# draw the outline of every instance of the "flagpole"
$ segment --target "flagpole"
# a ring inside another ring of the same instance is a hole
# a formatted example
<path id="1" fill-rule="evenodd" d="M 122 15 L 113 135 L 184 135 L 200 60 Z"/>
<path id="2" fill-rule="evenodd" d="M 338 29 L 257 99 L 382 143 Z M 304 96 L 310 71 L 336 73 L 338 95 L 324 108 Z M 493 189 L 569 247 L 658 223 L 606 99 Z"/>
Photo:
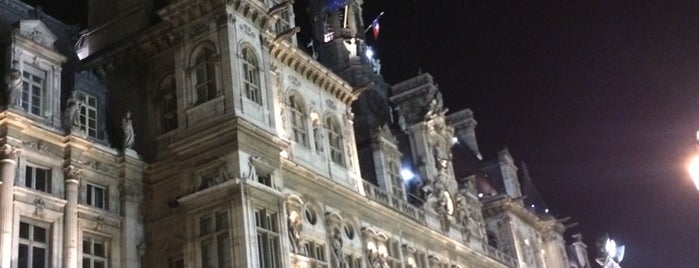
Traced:
<path id="1" fill-rule="evenodd" d="M 384 16 L 384 12 L 382 11 L 372 22 L 366 29 L 364 32 L 366 34 L 369 30 L 370 29 L 372 28 L 373 22 L 378 20 L 383 14 Z"/>

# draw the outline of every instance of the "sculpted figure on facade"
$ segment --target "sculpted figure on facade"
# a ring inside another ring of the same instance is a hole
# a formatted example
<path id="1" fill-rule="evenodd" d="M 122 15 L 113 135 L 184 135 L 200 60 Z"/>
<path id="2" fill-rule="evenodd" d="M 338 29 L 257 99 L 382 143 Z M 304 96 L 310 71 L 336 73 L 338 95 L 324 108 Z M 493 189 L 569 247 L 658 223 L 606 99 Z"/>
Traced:
<path id="1" fill-rule="evenodd" d="M 84 104 L 82 100 L 77 96 L 77 91 L 74 90 L 71 95 L 66 104 L 66 108 L 64 111 L 64 115 L 63 122 L 65 130 L 71 130 L 73 127 L 78 128 L 80 124 L 79 119 L 80 110 Z"/>
<path id="2" fill-rule="evenodd" d="M 12 61 L 12 67 L 6 75 L 5 80 L 6 81 L 8 98 L 7 105 L 9 107 L 18 107 L 21 105 L 22 85 L 23 83 L 20 70 L 19 69 L 19 65 L 18 61 Z"/>
<path id="3" fill-rule="evenodd" d="M 132 149 L 134 144 L 135 135 L 134 133 L 133 124 L 130 111 L 127 111 L 122 120 L 123 138 L 123 146 L 125 150 L 128 149 Z"/>
<path id="4" fill-rule="evenodd" d="M 332 234 L 331 236 L 333 256 L 333 260 L 334 264 L 333 267 L 344 267 L 345 263 L 343 255 L 343 240 L 342 235 L 339 229 L 337 228 L 333 228 Z"/>
<path id="5" fill-rule="evenodd" d="M 288 231 L 289 239 L 291 246 L 291 251 L 294 253 L 301 254 L 301 233 L 303 229 L 303 225 L 299 212 L 295 210 L 289 212 L 288 221 Z"/>
<path id="6" fill-rule="evenodd" d="M 313 132 L 315 143 L 315 148 L 317 153 L 321 153 L 325 150 L 323 145 L 324 141 L 324 137 L 322 127 L 319 119 L 317 119 L 313 121 Z"/>

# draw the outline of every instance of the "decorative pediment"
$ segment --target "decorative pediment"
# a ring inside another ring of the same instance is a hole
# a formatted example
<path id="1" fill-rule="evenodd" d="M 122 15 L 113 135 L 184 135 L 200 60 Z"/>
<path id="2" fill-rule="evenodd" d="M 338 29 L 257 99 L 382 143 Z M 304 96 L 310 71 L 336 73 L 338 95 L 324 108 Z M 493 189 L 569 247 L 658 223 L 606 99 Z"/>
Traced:
<path id="1" fill-rule="evenodd" d="M 55 34 L 53 34 L 45 24 L 39 20 L 22 20 L 19 24 L 19 33 L 24 36 L 32 40 L 37 43 L 50 48 L 53 48 L 53 45 L 57 38 Z"/>

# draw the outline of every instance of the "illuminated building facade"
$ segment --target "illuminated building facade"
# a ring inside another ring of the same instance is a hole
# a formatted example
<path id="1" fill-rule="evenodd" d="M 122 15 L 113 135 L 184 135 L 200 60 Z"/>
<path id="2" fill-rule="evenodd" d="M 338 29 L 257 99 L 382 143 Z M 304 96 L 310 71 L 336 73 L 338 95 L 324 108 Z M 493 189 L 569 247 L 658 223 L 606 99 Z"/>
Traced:
<path id="1" fill-rule="evenodd" d="M 269 0 L 89 1 L 88 29 L 80 32 L 17 0 L 4 0 L 0 2 L 0 35 L 5 52 L 1 58 L 5 78 L 4 110 L 0 115 L 2 130 L 0 213 L 2 267 L 423 267 L 570 267 L 563 238 L 563 223 L 528 206 L 539 199 L 522 194 L 527 185 L 508 151 L 501 151 L 494 162 L 483 161 L 475 136 L 476 123 L 470 110 L 449 113 L 430 74 L 422 74 L 391 86 L 382 80 L 379 61 L 367 56 L 368 49 L 363 40 L 362 1 L 307 0 L 312 50 L 307 52 L 297 45 L 293 1 Z"/>

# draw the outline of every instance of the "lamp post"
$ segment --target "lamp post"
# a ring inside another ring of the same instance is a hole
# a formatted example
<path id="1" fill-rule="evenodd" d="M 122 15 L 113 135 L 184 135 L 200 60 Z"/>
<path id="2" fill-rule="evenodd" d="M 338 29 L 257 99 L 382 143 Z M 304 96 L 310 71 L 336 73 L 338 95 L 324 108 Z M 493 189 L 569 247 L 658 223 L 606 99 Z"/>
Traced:
<path id="1" fill-rule="evenodd" d="M 690 177 L 694 183 L 697 188 L 698 191 L 699 189 L 699 130 L 696 135 L 695 145 L 697 148 L 697 152 L 690 160 L 687 166 L 688 174 L 689 172 Z"/>

